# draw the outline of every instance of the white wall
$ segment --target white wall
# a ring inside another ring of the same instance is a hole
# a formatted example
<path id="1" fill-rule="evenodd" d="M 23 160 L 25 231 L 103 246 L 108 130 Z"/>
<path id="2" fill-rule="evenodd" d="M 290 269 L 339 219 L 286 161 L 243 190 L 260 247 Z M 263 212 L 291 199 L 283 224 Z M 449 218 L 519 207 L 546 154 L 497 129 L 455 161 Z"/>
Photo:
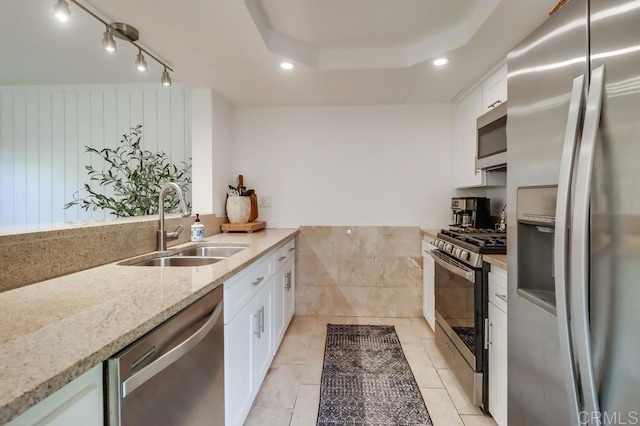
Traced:
<path id="1" fill-rule="evenodd" d="M 239 107 L 234 110 L 233 125 L 234 147 L 233 156 L 235 173 L 244 175 L 247 187 L 255 189 L 259 195 L 272 195 L 273 208 L 260 208 L 260 220 L 267 220 L 269 227 L 295 227 L 303 225 L 385 225 L 439 227 L 448 224 L 450 198 L 453 194 L 452 173 L 452 105 L 444 103 L 425 105 L 293 107 Z"/>
<path id="2" fill-rule="evenodd" d="M 102 169 L 102 162 L 85 152 L 85 145 L 97 148 L 116 147 L 124 133 L 138 124 L 143 124 L 143 148 L 153 151 L 165 151 L 176 164 L 191 157 L 190 139 L 185 123 L 185 91 L 177 87 L 167 89 L 155 85 L 100 85 L 9 87 L 0 87 L 0 226 L 46 223 L 56 223 L 106 217 L 103 211 L 84 211 L 77 207 L 64 210 L 63 205 L 72 200 L 73 194 L 89 181 L 85 165 L 91 164 L 98 169 Z"/>
<path id="3" fill-rule="evenodd" d="M 193 141 L 193 213 L 214 213 L 218 215 L 225 215 L 225 206 L 227 185 L 234 183 L 232 164 L 232 136 L 231 132 L 232 120 L 232 108 L 228 102 L 210 89 L 192 89 L 191 94 L 191 125 Z"/>
<path id="4" fill-rule="evenodd" d="M 230 184 L 235 186 L 236 177 L 234 172 L 232 159 L 233 155 L 232 115 L 232 107 L 228 102 L 218 95 L 214 94 L 213 101 L 213 180 L 214 206 L 213 213 L 222 216 L 226 215 L 225 203 L 228 186 Z"/>

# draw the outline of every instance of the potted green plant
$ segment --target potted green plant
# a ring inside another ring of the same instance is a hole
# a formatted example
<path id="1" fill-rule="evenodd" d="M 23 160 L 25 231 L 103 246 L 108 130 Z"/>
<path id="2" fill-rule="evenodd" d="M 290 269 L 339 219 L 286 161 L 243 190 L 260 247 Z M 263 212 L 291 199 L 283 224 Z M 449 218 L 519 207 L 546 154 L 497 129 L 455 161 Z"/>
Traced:
<path id="1" fill-rule="evenodd" d="M 85 150 L 92 155 L 98 155 L 104 160 L 105 168 L 100 171 L 89 165 L 85 167 L 89 177 L 89 183 L 85 183 L 82 190 L 73 193 L 73 200 L 65 204 L 64 209 L 77 205 L 86 210 L 103 209 L 118 217 L 125 217 L 157 214 L 159 209 L 159 193 L 166 182 L 176 182 L 187 194 L 191 183 L 191 165 L 182 161 L 180 166 L 172 163 L 170 157 L 164 152 L 155 153 L 141 148 L 142 125 L 138 125 L 123 135 L 119 145 L 115 149 L 109 148 L 98 149 L 85 145 Z M 165 199 L 165 211 L 173 211 L 179 206 L 179 199 L 175 193 L 169 193 Z M 80 197 L 80 191 L 86 192 L 86 196 Z M 104 194 L 100 187 L 109 189 Z"/>

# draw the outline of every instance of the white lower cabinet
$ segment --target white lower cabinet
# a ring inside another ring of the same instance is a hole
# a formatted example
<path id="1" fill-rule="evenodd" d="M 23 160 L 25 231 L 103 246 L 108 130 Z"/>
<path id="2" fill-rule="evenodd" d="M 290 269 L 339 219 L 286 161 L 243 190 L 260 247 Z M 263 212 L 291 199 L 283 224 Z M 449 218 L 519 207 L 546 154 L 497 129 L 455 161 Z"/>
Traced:
<path id="1" fill-rule="evenodd" d="M 225 282 L 225 324 L 224 328 L 225 358 L 225 424 L 229 426 L 242 425 L 248 414 L 294 312 L 293 279 L 295 260 L 293 239 L 292 239 Z"/>
<path id="2" fill-rule="evenodd" d="M 252 357 L 253 387 L 256 395 L 266 375 L 274 355 L 272 344 L 273 338 L 273 330 L 272 323 L 273 313 L 272 309 L 273 297 L 273 280 L 271 277 L 268 281 L 255 297 L 253 329 L 252 335 L 253 339 Z"/>
<path id="3" fill-rule="evenodd" d="M 435 248 L 432 244 L 433 238 L 429 237 L 425 237 L 422 243 L 423 265 L 423 316 L 434 332 L 435 330 L 435 263 L 430 254 L 431 250 Z"/>
<path id="4" fill-rule="evenodd" d="M 285 331 L 294 315 L 295 311 L 295 258 L 291 258 L 285 266 L 286 271 L 285 278 L 286 281 L 284 287 L 285 287 L 284 296 L 284 309 Z"/>
<path id="5" fill-rule="evenodd" d="M 502 281 L 504 276 L 504 283 L 506 287 L 506 272 L 497 268 L 493 268 L 489 276 L 489 288 L 488 319 L 489 325 L 488 329 L 489 335 L 488 363 L 489 371 L 489 411 L 499 426 L 507 426 L 507 406 L 508 392 L 507 369 L 508 365 L 507 354 L 507 319 L 506 302 L 502 293 Z"/>
<path id="6" fill-rule="evenodd" d="M 252 355 L 254 351 L 255 303 L 248 303 L 230 323 L 224 326 L 225 356 L 225 425 L 237 425 L 242 424 L 250 408 L 255 392 L 252 373 Z"/>
<path id="7" fill-rule="evenodd" d="M 62 426 L 76 425 L 91 426 L 102 426 L 104 422 L 103 395 L 103 371 L 102 364 L 99 364 L 40 402 L 7 424 L 9 426 L 35 425 Z"/>
<path id="8" fill-rule="evenodd" d="M 295 267 L 295 260 L 292 256 L 275 274 L 274 279 L 274 348 L 280 344 L 290 322 L 294 314 L 295 308 Z"/>
<path id="9" fill-rule="evenodd" d="M 273 291 L 273 279 L 270 277 L 259 284 L 260 289 L 242 309 L 233 318 L 225 327 L 224 331 L 225 353 L 225 425 L 242 425 L 248 413 L 271 363 L 273 356 L 271 345 L 272 338 L 271 313 L 271 307 Z"/>

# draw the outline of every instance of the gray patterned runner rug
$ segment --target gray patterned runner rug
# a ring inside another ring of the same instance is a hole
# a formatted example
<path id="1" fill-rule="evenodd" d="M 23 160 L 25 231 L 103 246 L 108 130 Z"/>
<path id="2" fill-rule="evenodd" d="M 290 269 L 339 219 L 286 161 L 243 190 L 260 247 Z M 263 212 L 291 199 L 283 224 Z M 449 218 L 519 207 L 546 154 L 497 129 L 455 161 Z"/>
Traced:
<path id="1" fill-rule="evenodd" d="M 328 324 L 328 328 L 321 382 L 320 401 L 317 426 L 338 425 L 433 425 L 412 372 L 403 352 L 398 338 L 393 326 L 367 325 L 336 325 Z"/>

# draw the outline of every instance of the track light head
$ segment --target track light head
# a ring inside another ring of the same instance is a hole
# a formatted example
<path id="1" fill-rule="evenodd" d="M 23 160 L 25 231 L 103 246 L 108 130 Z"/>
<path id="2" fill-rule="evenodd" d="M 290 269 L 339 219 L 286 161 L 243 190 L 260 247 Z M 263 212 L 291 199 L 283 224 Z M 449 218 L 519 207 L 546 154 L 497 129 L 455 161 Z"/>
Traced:
<path id="1" fill-rule="evenodd" d="M 135 64 L 138 71 L 142 72 L 146 72 L 147 70 L 147 63 L 144 56 L 140 50 L 136 58 Z"/>
<path id="2" fill-rule="evenodd" d="M 118 38 L 133 45 L 139 49 L 135 62 L 136 69 L 142 72 L 146 72 L 148 68 L 146 59 L 143 52 L 153 60 L 164 67 L 161 78 L 162 85 L 168 87 L 172 85 L 171 77 L 168 70 L 173 71 L 168 65 L 149 51 L 137 44 L 139 37 L 139 33 L 137 29 L 131 25 L 117 22 L 109 23 L 97 15 L 81 2 L 77 0 L 70 0 L 80 10 L 85 12 L 95 19 L 103 24 L 106 28 L 103 36 L 102 43 L 103 49 L 109 53 L 117 53 L 117 46 L 114 37 Z M 68 22 L 70 18 L 69 0 L 56 0 L 53 10 L 54 17 L 62 23 Z"/>
<path id="3" fill-rule="evenodd" d="M 70 18 L 70 11 L 69 6 L 65 0 L 58 0 L 53 8 L 53 15 L 59 22 L 63 23 L 67 23 Z"/>
<path id="4" fill-rule="evenodd" d="M 103 49 L 107 52 L 112 53 L 116 53 L 117 51 L 117 47 L 114 39 L 109 28 L 108 27 L 104 34 L 103 41 L 102 39 Z"/>
<path id="5" fill-rule="evenodd" d="M 163 86 L 167 87 L 171 86 L 172 82 L 171 83 L 171 78 L 166 68 L 165 68 L 162 74 L 161 81 Z"/>

